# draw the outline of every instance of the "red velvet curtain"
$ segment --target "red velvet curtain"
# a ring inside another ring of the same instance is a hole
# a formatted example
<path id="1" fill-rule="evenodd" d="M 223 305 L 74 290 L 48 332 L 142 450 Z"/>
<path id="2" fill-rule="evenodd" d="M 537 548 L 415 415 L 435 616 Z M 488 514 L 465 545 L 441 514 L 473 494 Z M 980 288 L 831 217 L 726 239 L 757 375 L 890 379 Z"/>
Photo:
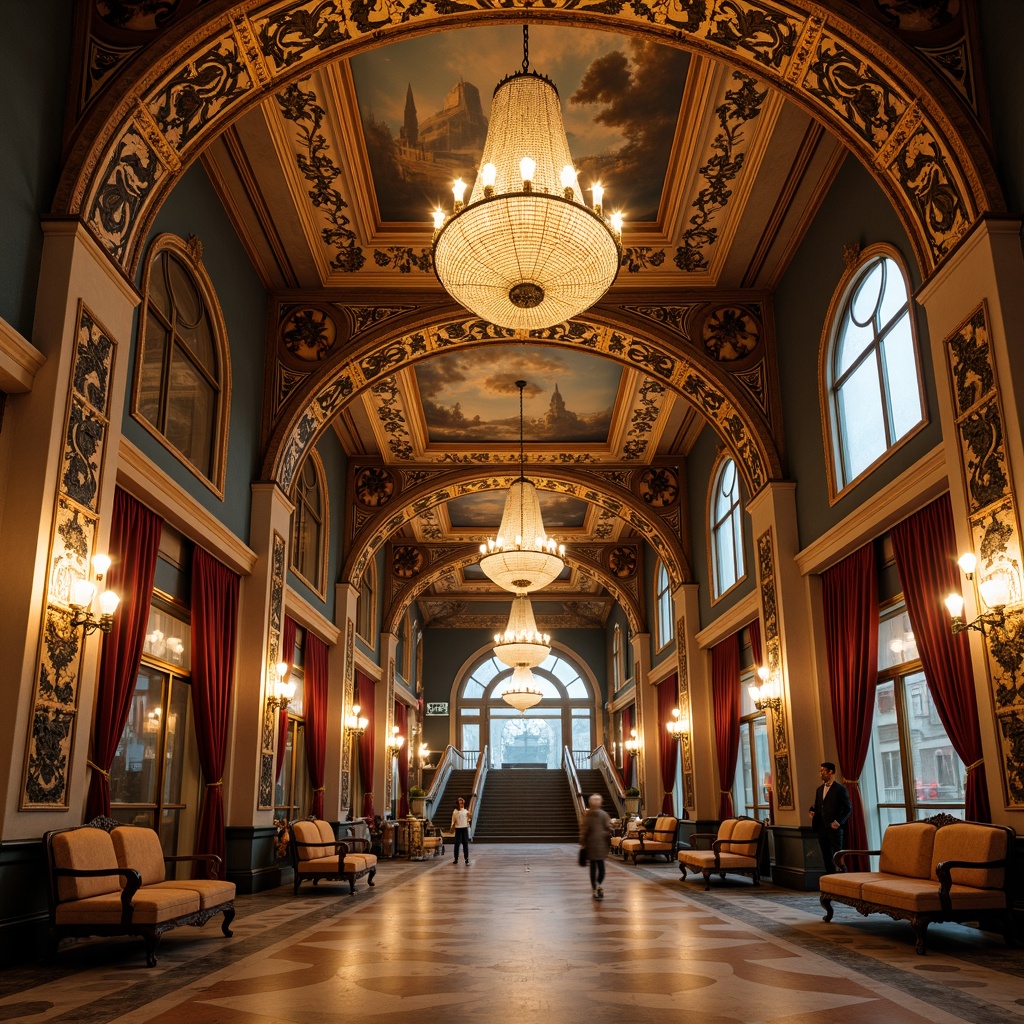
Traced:
<path id="1" fill-rule="evenodd" d="M 296 631 L 296 624 L 294 620 L 285 615 L 279 653 L 279 660 L 286 662 L 290 671 L 293 665 Z M 285 757 L 288 726 L 288 716 L 287 707 L 278 712 L 278 728 L 275 767 L 275 780 L 280 780 Z"/>
<path id="2" fill-rule="evenodd" d="M 938 714 L 960 759 L 968 766 L 965 797 L 965 817 L 970 820 L 990 823 L 991 817 L 981 743 L 976 693 L 974 686 L 969 642 L 966 633 L 952 634 L 948 615 L 942 601 L 951 592 L 959 592 L 960 584 L 952 509 L 948 493 L 891 529 L 896 564 L 901 578 L 905 601 L 929 689 Z"/>
<path id="3" fill-rule="evenodd" d="M 399 728 L 399 735 L 405 737 L 406 743 L 398 752 L 397 756 L 398 768 L 398 779 L 401 795 L 398 813 L 400 818 L 405 818 L 409 813 L 409 801 L 408 797 L 409 781 L 409 756 L 408 707 L 403 703 L 395 700 L 394 707 L 394 724 Z"/>
<path id="4" fill-rule="evenodd" d="M 327 733 L 328 669 L 328 644 L 307 630 L 304 645 L 304 682 L 303 705 L 305 721 L 305 747 L 307 767 L 312 792 L 311 813 L 318 819 L 324 818 L 324 782 Z"/>
<path id="5" fill-rule="evenodd" d="M 658 684 L 658 708 L 660 765 L 663 788 L 662 814 L 674 815 L 673 789 L 675 784 L 677 760 L 679 752 L 679 740 L 667 730 L 668 724 L 673 721 L 672 711 L 678 708 L 678 682 L 677 675 L 673 674 Z"/>
<path id="6" fill-rule="evenodd" d="M 124 491 L 115 488 L 109 548 L 112 561 L 106 584 L 122 597 L 110 633 L 105 636 L 102 651 L 89 763 L 92 768 L 86 807 L 86 820 L 110 813 L 109 771 L 130 712 L 148 621 L 156 562 L 162 529 L 162 520 Z"/>
<path id="7" fill-rule="evenodd" d="M 732 793 L 739 742 L 739 725 L 741 713 L 739 634 L 733 634 L 711 648 L 712 662 L 712 692 L 716 745 L 720 788 L 719 819 L 725 819 L 734 816 Z"/>
<path id="8" fill-rule="evenodd" d="M 863 803 L 859 788 L 859 777 L 864 765 L 870 738 L 878 670 L 878 641 L 879 619 L 877 574 L 873 546 L 869 543 L 822 574 L 824 620 L 827 662 L 829 671 L 831 701 L 840 772 L 849 791 L 852 807 L 843 842 L 846 848 L 868 848 Z M 851 871 L 864 870 L 864 866 L 850 864 Z"/>
<path id="9" fill-rule="evenodd" d="M 197 545 L 193 551 L 191 593 L 192 637 L 192 694 L 196 735 L 201 769 L 207 782 L 200 812 L 195 846 L 196 852 L 213 853 L 221 857 L 219 877 L 226 878 L 226 841 L 223 790 L 223 773 L 226 759 L 231 711 L 238 609 L 239 577 Z M 203 875 L 205 866 L 197 863 L 195 869 L 196 877 Z"/>
<path id="10" fill-rule="evenodd" d="M 361 707 L 360 716 L 367 718 L 368 725 L 358 740 L 358 746 L 360 777 L 363 793 L 362 817 L 372 819 L 374 815 L 373 779 L 375 719 L 374 709 L 375 689 L 374 681 L 356 669 L 356 701 Z"/>
<path id="11" fill-rule="evenodd" d="M 631 737 L 631 732 L 634 727 L 633 722 L 633 705 L 622 710 L 622 733 L 623 739 L 622 768 L 622 780 L 624 789 L 630 788 L 633 763 L 633 755 L 625 744 Z"/>

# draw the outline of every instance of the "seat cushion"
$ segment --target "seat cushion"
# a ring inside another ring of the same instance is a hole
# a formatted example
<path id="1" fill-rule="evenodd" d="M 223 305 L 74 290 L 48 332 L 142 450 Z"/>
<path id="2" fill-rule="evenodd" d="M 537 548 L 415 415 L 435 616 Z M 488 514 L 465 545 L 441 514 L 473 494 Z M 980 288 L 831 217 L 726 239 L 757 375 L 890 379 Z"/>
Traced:
<path id="1" fill-rule="evenodd" d="M 919 880 L 908 878 L 890 878 L 884 881 L 864 883 L 860 894 L 863 900 L 910 912 L 937 912 L 942 909 L 937 882 L 930 880 Z M 965 910 L 999 909 L 1006 905 L 1002 891 L 953 885 L 950 892 L 950 900 L 954 909 Z"/>
<path id="2" fill-rule="evenodd" d="M 709 850 L 680 850 L 677 855 L 677 860 L 687 866 L 693 867 L 696 870 L 714 866 L 715 860 L 713 852 Z"/>
<path id="3" fill-rule="evenodd" d="M 737 819 L 733 818 L 729 818 L 723 820 L 720 824 L 716 839 L 726 839 L 731 838 L 738 823 Z"/>
<path id="4" fill-rule="evenodd" d="M 879 864 L 879 871 L 885 874 L 925 879 L 930 876 L 933 845 L 937 830 L 933 825 L 923 822 L 910 822 L 890 825 L 883 834 Z"/>
<path id="5" fill-rule="evenodd" d="M 199 896 L 201 909 L 206 910 L 234 900 L 236 893 L 236 887 L 234 883 L 218 880 L 183 880 L 164 881 L 148 888 L 174 888 L 194 892 Z"/>
<path id="6" fill-rule="evenodd" d="M 883 875 L 877 872 L 837 872 L 830 874 L 825 874 L 819 880 L 819 890 L 823 893 L 852 898 L 861 898 L 862 887 L 866 883 L 888 880 L 897 880 L 905 876 L 893 875 Z"/>
<path id="7" fill-rule="evenodd" d="M 77 870 L 114 870 L 119 867 L 111 835 L 102 829 L 91 827 L 81 827 L 58 833 L 52 837 L 52 849 L 55 867 Z M 119 874 L 112 873 L 108 876 L 80 878 L 58 877 L 57 887 L 59 900 L 81 900 L 109 893 L 118 893 L 121 887 Z"/>
<path id="8" fill-rule="evenodd" d="M 720 852 L 719 863 L 722 869 L 747 870 L 753 870 L 757 865 L 756 857 L 730 853 L 724 850 Z"/>
<path id="9" fill-rule="evenodd" d="M 159 887 L 147 887 L 135 894 L 132 903 L 134 908 L 131 923 L 135 925 L 160 924 L 200 910 L 200 899 L 197 893 L 188 890 Z M 122 912 L 121 893 L 117 892 L 95 896 L 57 905 L 55 919 L 57 925 L 84 924 L 120 925 Z"/>
<path id="10" fill-rule="evenodd" d="M 150 828 L 128 825 L 113 829 L 110 834 L 119 866 L 138 870 L 144 886 L 163 882 L 167 876 L 163 852 L 158 833 Z M 125 880 L 121 879 L 121 888 L 125 885 Z"/>
<path id="11" fill-rule="evenodd" d="M 299 844 L 316 844 L 321 841 L 328 840 L 322 845 L 296 846 L 299 861 L 313 860 L 332 855 L 335 851 L 333 831 L 327 822 L 302 820 L 290 823 L 291 833 Z M 327 828 L 321 829 L 321 824 Z"/>
<path id="12" fill-rule="evenodd" d="M 986 862 L 1006 858 L 1006 834 L 1003 830 L 966 822 L 947 825 L 937 829 L 933 845 L 930 878 L 937 878 L 936 866 L 943 861 L 953 860 Z M 951 873 L 952 883 L 984 889 L 1001 889 L 1004 884 L 1004 870 L 1000 868 L 954 868 Z"/>
<path id="13" fill-rule="evenodd" d="M 658 841 L 666 842 L 671 845 L 674 841 L 675 834 L 678 824 L 678 819 L 673 816 L 659 816 L 655 824 L 654 830 L 658 835 Z"/>
<path id="14" fill-rule="evenodd" d="M 331 856 L 329 857 L 320 857 L 310 860 L 299 860 L 297 869 L 300 874 L 320 874 L 339 873 L 339 856 Z"/>
<path id="15" fill-rule="evenodd" d="M 751 819 L 746 820 L 737 820 L 730 837 L 730 844 L 722 847 L 723 853 L 727 851 L 733 853 L 751 857 L 755 856 L 756 845 L 760 838 L 764 827 L 761 822 Z"/>

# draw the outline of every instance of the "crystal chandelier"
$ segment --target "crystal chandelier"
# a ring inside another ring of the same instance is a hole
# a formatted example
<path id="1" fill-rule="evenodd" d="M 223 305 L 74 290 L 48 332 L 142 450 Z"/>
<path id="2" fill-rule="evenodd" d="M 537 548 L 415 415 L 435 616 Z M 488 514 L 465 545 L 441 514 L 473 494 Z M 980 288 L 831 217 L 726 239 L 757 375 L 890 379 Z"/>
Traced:
<path id="1" fill-rule="evenodd" d="M 522 713 L 539 703 L 542 699 L 542 694 L 536 685 L 530 668 L 525 665 L 517 665 L 514 669 L 509 685 L 501 694 L 502 699 L 511 706 Z"/>
<path id="2" fill-rule="evenodd" d="M 556 579 L 564 566 L 564 547 L 545 535 L 536 485 L 526 479 L 524 472 L 523 411 L 523 392 L 526 386 L 526 380 L 518 380 L 520 411 L 520 476 L 509 489 L 497 537 L 489 540 L 479 548 L 483 557 L 480 562 L 481 569 L 490 580 L 500 587 L 511 592 L 525 594 L 542 589 Z"/>
<path id="3" fill-rule="evenodd" d="M 505 631 L 494 636 L 494 654 L 503 663 L 514 668 L 520 665 L 532 668 L 542 664 L 550 653 L 550 635 L 538 632 L 531 603 L 528 595 L 522 594 L 514 597 L 508 622 Z"/>
<path id="4" fill-rule="evenodd" d="M 463 202 L 467 186 L 460 177 L 453 185 L 454 207 L 451 215 L 440 209 L 434 211 L 433 264 L 439 281 L 454 299 L 485 320 L 502 327 L 525 330 L 542 329 L 567 320 L 595 304 L 617 277 L 621 255 L 622 214 L 604 215 L 602 185 L 591 185 L 592 207 L 585 204 L 569 150 L 556 87 L 547 77 L 529 69 L 528 28 L 523 26 L 524 54 L 522 69 L 503 79 L 495 89 L 482 160 L 468 203 Z"/>

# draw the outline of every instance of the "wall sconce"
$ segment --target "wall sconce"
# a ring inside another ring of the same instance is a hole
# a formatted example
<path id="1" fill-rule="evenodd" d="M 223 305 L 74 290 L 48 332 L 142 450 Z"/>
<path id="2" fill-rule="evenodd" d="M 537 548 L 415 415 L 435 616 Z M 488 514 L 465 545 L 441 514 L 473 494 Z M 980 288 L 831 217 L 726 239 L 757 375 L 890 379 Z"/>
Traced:
<path id="1" fill-rule="evenodd" d="M 418 754 L 420 763 L 422 764 L 429 758 L 430 752 L 429 747 L 425 742 L 418 747 Z"/>
<path id="2" fill-rule="evenodd" d="M 625 750 L 631 755 L 635 755 L 639 750 L 641 745 L 638 736 L 637 729 L 632 729 L 630 739 L 627 739 L 624 743 Z"/>
<path id="3" fill-rule="evenodd" d="M 671 736 L 679 741 L 689 731 L 689 721 L 687 716 L 682 716 L 679 707 L 672 710 L 673 721 L 666 723 L 666 727 Z"/>
<path id="4" fill-rule="evenodd" d="M 95 583 L 83 578 L 75 580 L 70 589 L 69 604 L 74 612 L 71 621 L 71 629 L 81 627 L 85 636 L 98 629 L 105 633 L 110 633 L 113 622 L 113 615 L 119 603 L 119 595 L 106 588 L 98 597 L 99 615 L 93 614 L 92 607 L 100 584 L 111 563 L 110 557 L 105 554 L 97 554 L 92 559 L 92 566 L 95 576 Z"/>
<path id="5" fill-rule="evenodd" d="M 1006 616 L 1005 609 L 1011 598 L 1010 588 L 1006 576 L 994 575 L 977 584 L 977 591 L 981 601 L 988 610 L 979 614 L 974 620 L 967 622 L 962 617 L 965 599 L 958 593 L 950 593 L 944 601 L 951 618 L 951 631 L 955 635 L 969 629 L 978 631 L 988 640 L 994 657 L 1001 667 L 1015 676 L 1024 657 L 1024 625 L 1019 616 L 1012 620 Z M 977 561 L 973 553 L 967 553 L 957 561 L 968 580 L 972 581 Z"/>
<path id="6" fill-rule="evenodd" d="M 780 689 L 778 680 L 772 677 L 770 670 L 765 666 L 760 666 L 757 671 L 759 682 L 750 684 L 747 689 L 757 711 L 762 711 L 768 708 L 777 713 L 781 707 Z"/>
<path id="7" fill-rule="evenodd" d="M 277 678 L 272 685 L 272 693 L 267 699 L 267 705 L 270 710 L 285 710 L 295 695 L 296 689 L 296 684 L 292 679 L 287 679 L 289 668 L 288 663 L 281 661 L 275 667 Z"/>
<path id="8" fill-rule="evenodd" d="M 395 725 L 392 729 L 392 735 L 388 743 L 388 749 L 392 752 L 393 756 L 397 756 L 405 742 L 405 737 L 399 734 L 399 727 Z"/>
<path id="9" fill-rule="evenodd" d="M 352 705 L 351 714 L 346 717 L 345 724 L 346 729 L 357 734 L 362 734 L 369 724 L 368 719 L 364 717 L 360 717 L 361 705 Z"/>

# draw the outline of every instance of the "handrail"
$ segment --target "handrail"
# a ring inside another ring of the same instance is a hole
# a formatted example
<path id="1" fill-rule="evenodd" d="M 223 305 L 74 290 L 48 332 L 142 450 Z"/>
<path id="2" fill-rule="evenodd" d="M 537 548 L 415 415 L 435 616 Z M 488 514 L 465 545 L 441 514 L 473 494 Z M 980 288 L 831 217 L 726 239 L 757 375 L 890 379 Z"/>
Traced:
<path id="1" fill-rule="evenodd" d="M 432 822 L 434 813 L 437 809 L 436 805 L 442 792 L 446 786 L 451 773 L 455 766 L 456 758 L 461 765 L 463 755 L 452 745 L 448 743 L 435 771 L 434 776 L 424 802 L 424 817 Z"/>
<path id="2" fill-rule="evenodd" d="M 575 765 L 573 754 L 567 745 L 563 747 L 562 765 L 567 777 L 570 791 L 573 797 L 573 802 L 578 824 L 580 823 L 585 809 L 582 791 Z"/>
<path id="3" fill-rule="evenodd" d="M 470 816 L 470 840 L 474 836 L 488 768 L 488 746 L 485 744 L 479 755 L 469 804 Z"/>
<path id="4" fill-rule="evenodd" d="M 591 767 L 600 770 L 609 792 L 616 807 L 617 817 L 625 817 L 625 794 L 621 779 L 603 744 L 593 751 L 591 755 Z"/>

